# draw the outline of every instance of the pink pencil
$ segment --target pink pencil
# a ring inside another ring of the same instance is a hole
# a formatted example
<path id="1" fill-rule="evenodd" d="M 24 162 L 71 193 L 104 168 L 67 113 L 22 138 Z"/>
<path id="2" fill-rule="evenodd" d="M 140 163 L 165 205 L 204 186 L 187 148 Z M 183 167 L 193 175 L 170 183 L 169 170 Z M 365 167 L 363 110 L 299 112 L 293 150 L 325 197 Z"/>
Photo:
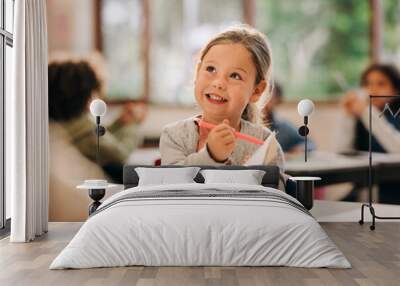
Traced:
<path id="1" fill-rule="evenodd" d="M 249 141 L 250 142 L 255 144 L 262 145 L 264 142 L 254 137 L 235 131 L 234 133 L 237 138 Z M 211 129 L 215 127 L 216 125 L 203 121 L 204 120 L 199 120 L 198 122 L 200 127 L 205 127 L 203 128 Z"/>

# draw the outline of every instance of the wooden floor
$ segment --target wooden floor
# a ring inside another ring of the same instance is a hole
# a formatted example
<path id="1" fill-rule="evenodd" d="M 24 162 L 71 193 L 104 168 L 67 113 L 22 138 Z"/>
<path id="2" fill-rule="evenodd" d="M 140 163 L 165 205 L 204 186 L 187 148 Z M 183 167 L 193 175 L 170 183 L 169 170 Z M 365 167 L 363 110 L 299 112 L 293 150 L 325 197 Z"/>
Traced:
<path id="1" fill-rule="evenodd" d="M 142 286 L 159 285 L 175 286 L 184 285 L 288 285 L 400 285 L 400 222 L 378 222 L 376 231 L 369 231 L 368 224 L 361 226 L 356 223 L 325 223 L 321 224 L 331 238 L 344 253 L 354 267 L 348 270 L 332 269 L 312 269 L 281 267 L 132 267 L 77 270 L 48 270 L 49 265 L 54 258 L 59 253 L 80 227 L 82 223 L 50 223 L 49 233 L 43 237 L 31 243 L 25 244 L 10 244 L 7 238 L 0 241 L 0 286 L 35 285 L 138 285 Z"/>

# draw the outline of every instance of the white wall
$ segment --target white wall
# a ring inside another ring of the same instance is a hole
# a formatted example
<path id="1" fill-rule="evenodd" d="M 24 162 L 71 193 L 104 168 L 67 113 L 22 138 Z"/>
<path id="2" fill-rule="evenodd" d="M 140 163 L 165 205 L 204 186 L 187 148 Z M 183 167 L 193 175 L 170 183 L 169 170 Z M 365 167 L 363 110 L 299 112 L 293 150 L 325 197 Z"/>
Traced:
<path id="1" fill-rule="evenodd" d="M 50 54 L 56 51 L 67 51 L 79 55 L 85 55 L 93 51 L 95 47 L 94 12 L 94 0 L 47 0 L 47 7 L 48 39 L 48 48 Z"/>

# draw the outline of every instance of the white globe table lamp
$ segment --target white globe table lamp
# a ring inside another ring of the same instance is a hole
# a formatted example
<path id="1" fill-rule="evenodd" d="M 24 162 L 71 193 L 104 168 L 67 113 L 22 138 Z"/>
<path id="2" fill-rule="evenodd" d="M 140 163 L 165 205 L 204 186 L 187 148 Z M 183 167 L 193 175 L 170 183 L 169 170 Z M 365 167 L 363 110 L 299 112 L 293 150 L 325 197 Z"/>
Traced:
<path id="1" fill-rule="evenodd" d="M 315 106 L 313 102 L 308 99 L 304 99 L 299 102 L 297 107 L 298 111 L 298 112 L 304 119 L 304 125 L 300 127 L 298 131 L 301 136 L 305 137 L 305 162 L 307 162 L 307 135 L 309 134 L 309 130 L 307 126 L 308 124 L 308 118 L 312 113 L 314 110 Z"/>

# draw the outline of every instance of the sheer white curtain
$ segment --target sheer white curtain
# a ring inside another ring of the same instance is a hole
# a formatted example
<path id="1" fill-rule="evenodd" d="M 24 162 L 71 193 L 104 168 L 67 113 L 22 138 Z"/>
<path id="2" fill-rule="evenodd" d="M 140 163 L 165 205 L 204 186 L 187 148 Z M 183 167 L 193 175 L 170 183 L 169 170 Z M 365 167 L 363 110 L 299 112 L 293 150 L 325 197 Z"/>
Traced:
<path id="1" fill-rule="evenodd" d="M 11 191 L 11 231 L 10 242 L 28 242 L 47 231 L 48 223 L 48 114 L 47 69 L 47 39 L 46 16 L 46 0 L 20 0 L 15 2 L 15 20 L 14 48 L 13 91 L 10 97 L 6 99 L 6 185 Z"/>

